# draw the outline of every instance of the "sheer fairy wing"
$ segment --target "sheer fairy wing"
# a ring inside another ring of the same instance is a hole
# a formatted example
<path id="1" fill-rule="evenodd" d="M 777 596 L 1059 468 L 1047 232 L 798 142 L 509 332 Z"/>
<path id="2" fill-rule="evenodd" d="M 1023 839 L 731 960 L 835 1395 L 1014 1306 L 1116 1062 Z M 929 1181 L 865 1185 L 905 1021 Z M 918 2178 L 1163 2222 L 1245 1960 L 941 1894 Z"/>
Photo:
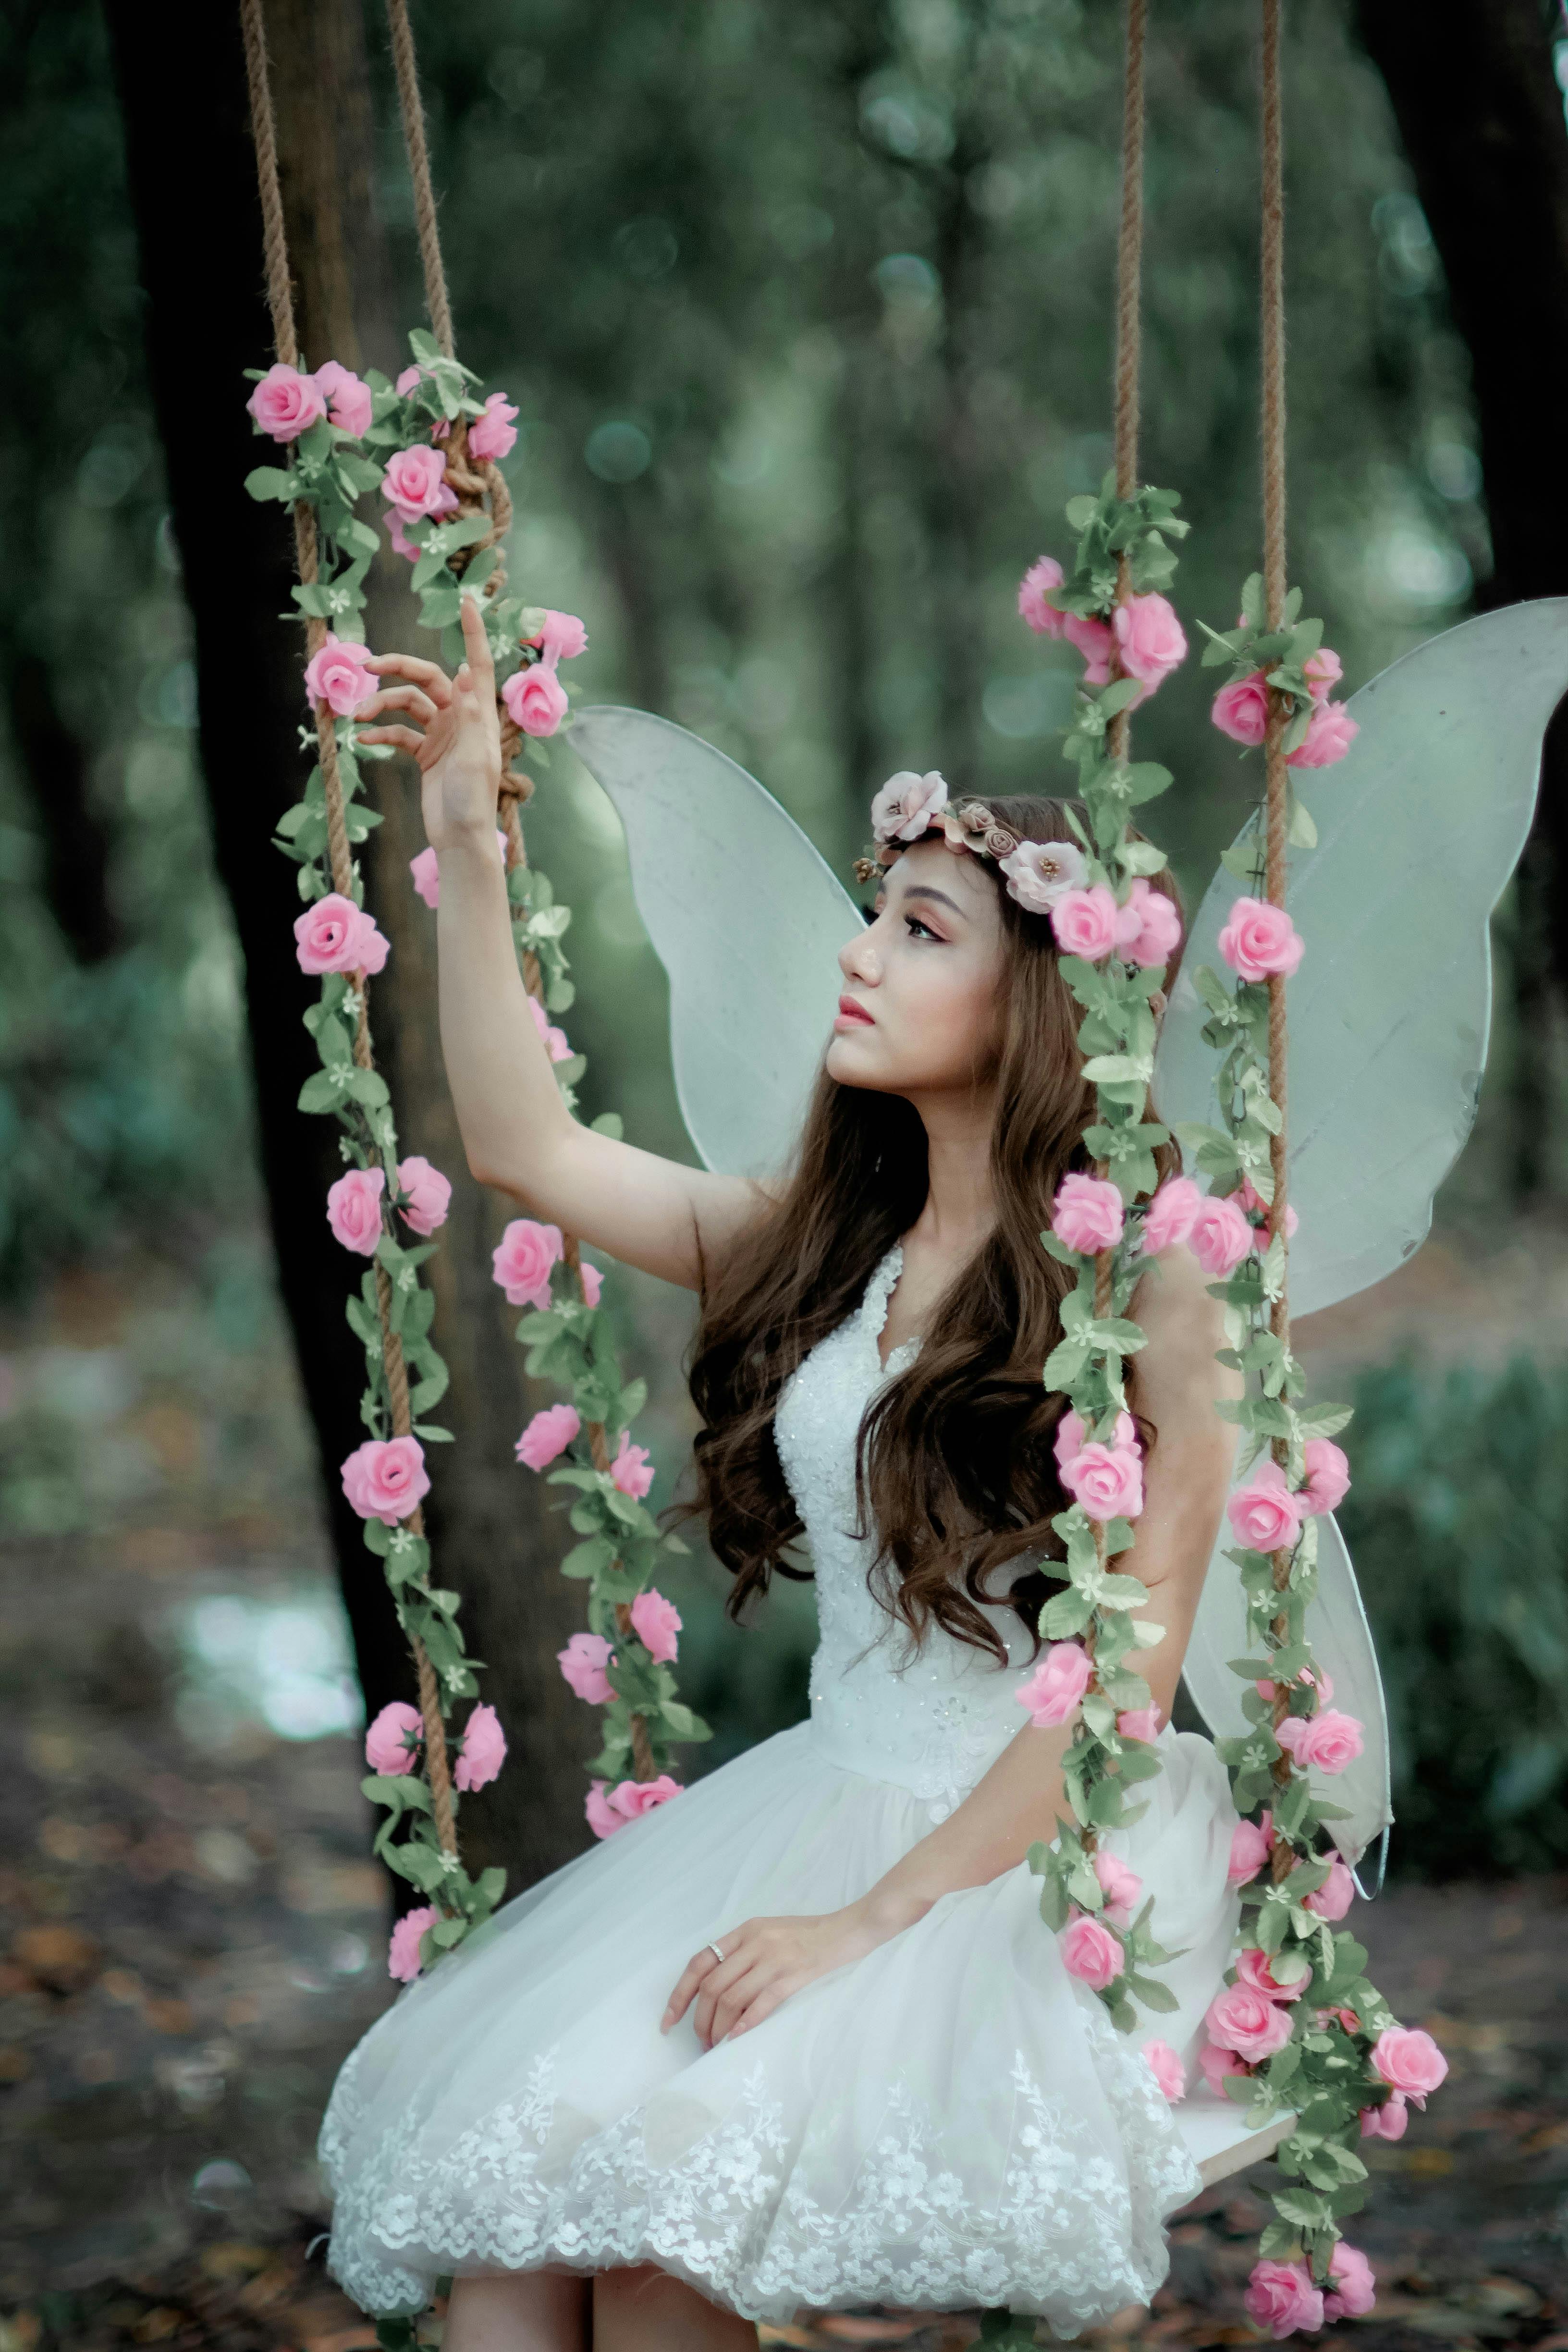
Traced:
<path id="1" fill-rule="evenodd" d="M 1360 732 L 1341 763 L 1299 780 L 1320 832 L 1317 848 L 1289 852 L 1289 908 L 1307 950 L 1289 989 L 1289 1193 L 1301 1223 L 1289 1253 L 1292 1311 L 1301 1317 L 1362 1291 L 1412 1255 L 1429 1229 L 1433 1198 L 1474 1123 L 1491 1013 L 1489 918 L 1521 852 L 1534 806 L 1542 730 L 1568 684 L 1568 598 L 1513 605 L 1466 622 L 1405 656 L 1349 698 Z M 1223 970 L 1216 940 L 1232 901 L 1247 887 L 1222 866 L 1204 898 L 1166 1016 L 1155 1061 L 1154 1095 L 1163 1119 L 1214 1122 L 1216 1057 L 1200 1034 L 1207 1015 L 1190 978 L 1197 965 Z"/>
<path id="2" fill-rule="evenodd" d="M 1490 1019 L 1489 917 L 1520 855 L 1533 814 L 1542 731 L 1568 683 L 1568 600 L 1540 600 L 1468 621 L 1404 656 L 1349 700 L 1361 731 L 1342 763 L 1301 781 L 1320 834 L 1317 849 L 1291 853 L 1288 905 L 1307 952 L 1289 991 L 1289 1193 L 1301 1223 L 1289 1251 L 1292 1308 L 1299 1317 L 1358 1293 L 1410 1257 L 1429 1230 L 1434 1194 L 1466 1141 L 1476 1115 Z M 1364 1751 L 1331 1788 L 1349 1817 L 1332 1826 L 1337 1843 L 1352 1864 L 1392 1821 L 1386 1717 L 1375 1653 L 1347 1549 L 1332 1520 L 1322 1521 L 1310 1640 L 1334 1686 L 1334 1704 L 1362 1719 Z M 1202 904 L 1156 1055 L 1154 1097 L 1163 1119 L 1215 1121 L 1215 1055 L 1200 1036 L 1206 1014 L 1189 977 L 1198 964 L 1220 968 L 1216 935 L 1242 883 L 1222 866 Z M 1226 1548 L 1228 1528 L 1215 1549 L 1183 1671 L 1189 1694 L 1216 1737 L 1243 1734 L 1242 1685 L 1226 1662 L 1247 1654 L 1244 1600 Z"/>
<path id="3" fill-rule="evenodd" d="M 679 1102 L 691 1140 L 706 1165 L 725 1172 L 763 1177 L 789 1160 L 833 1021 L 842 982 L 836 953 L 863 923 L 860 911 L 797 824 L 742 767 L 690 732 L 663 719 L 629 709 L 594 707 L 579 711 L 566 740 L 610 797 L 623 824 L 637 908 L 669 982 L 672 1054 Z"/>

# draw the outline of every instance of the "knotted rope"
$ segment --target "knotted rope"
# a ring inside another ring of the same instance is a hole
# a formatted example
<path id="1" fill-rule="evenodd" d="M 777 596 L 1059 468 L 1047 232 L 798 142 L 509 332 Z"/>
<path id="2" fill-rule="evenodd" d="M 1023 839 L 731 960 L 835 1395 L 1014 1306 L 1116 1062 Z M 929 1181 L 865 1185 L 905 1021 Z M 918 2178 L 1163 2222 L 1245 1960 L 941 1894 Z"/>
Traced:
<path id="1" fill-rule="evenodd" d="M 1261 0 L 1260 87 L 1260 332 L 1262 498 L 1266 623 L 1271 632 L 1283 626 L 1287 591 L 1286 533 L 1284 216 L 1280 48 L 1281 0 Z M 1286 1255 L 1279 1295 L 1272 1303 L 1270 1328 L 1283 1349 L 1289 1346 L 1290 1326 L 1288 1292 L 1287 981 L 1277 971 L 1268 976 L 1268 1091 L 1279 1118 L 1269 1142 L 1273 1193 L 1268 1213 L 1268 1242 Z M 1285 906 L 1289 777 L 1283 738 L 1289 719 L 1286 699 L 1273 688 L 1266 688 L 1265 895 L 1269 905 Z M 1286 1840 L 1274 1839 L 1270 1874 L 1279 1884 L 1295 1864 L 1295 1852 Z M 1273 1589 L 1281 1593 L 1288 1588 L 1292 1553 L 1283 1549 L 1271 1555 Z M 1282 1680 L 1276 1683 L 1271 1718 L 1277 1732 L 1289 1712 L 1289 1688 Z M 1291 1776 L 1291 1759 L 1283 1752 L 1275 1766 L 1276 1780 L 1284 1787 Z M 1288 1467 L 1289 1444 L 1276 1437 L 1270 1451 L 1280 1468 Z M 1289 1618 L 1282 1614 L 1273 1622 L 1277 1639 L 1289 1640 Z"/>
<path id="2" fill-rule="evenodd" d="M 413 36 L 405 0 L 386 0 L 386 11 L 414 205 L 427 311 L 437 342 L 448 356 L 454 355 L 452 314 L 440 244 Z M 445 443 L 445 478 L 457 493 L 461 512 L 481 511 L 488 498 L 490 526 L 485 537 L 450 560 L 454 570 L 462 571 L 485 547 L 499 546 L 512 519 L 511 500 L 500 469 L 492 461 L 469 459 L 467 420 L 458 419 Z M 509 872 L 527 866 L 520 810 L 534 790 L 531 777 L 513 766 L 522 734 L 503 707 L 500 714 L 501 805 Z M 644 1718 L 634 1713 L 630 1723 L 635 1778 L 646 1782 L 658 1775 Z M 536 955 L 525 945 L 519 959 L 526 989 L 533 999 L 544 1005 L 543 976 Z M 612 1462 L 604 1423 L 585 1424 L 593 1464 L 603 1474 L 608 1474 Z M 587 1303 L 578 1239 L 563 1234 L 563 1257 Z M 494 597 L 507 580 L 504 562 L 499 558 L 481 592 Z M 616 1603 L 616 1621 L 623 1640 L 634 1638 L 629 1603 Z"/>
<path id="3" fill-rule="evenodd" d="M 300 357 L 278 164 L 276 131 L 261 0 L 239 0 L 264 238 L 264 256 L 275 348 L 279 362 L 298 368 Z M 433 1812 L 442 1850 L 455 1856 L 458 1849 L 450 1771 L 437 1677 L 422 1642 L 411 1635 Z M 348 835 L 333 717 L 325 701 L 317 700 L 314 711 L 326 812 L 330 868 L 335 891 L 353 898 L 353 863 Z M 391 1278 L 378 1255 L 374 1266 L 382 1352 L 395 1436 L 412 1436 L 413 1423 L 401 1337 L 393 1328 Z M 318 548 L 314 514 L 306 503 L 293 505 L 297 568 L 300 584 L 312 584 L 318 578 Z M 374 1069 L 369 1024 L 368 976 L 362 968 L 352 974 L 357 1015 L 353 1055 L 358 1068 Z M 328 632 L 324 618 L 307 617 L 307 648 L 311 657 L 321 648 Z M 417 1504 L 405 1523 L 416 1536 L 424 1536 L 423 1509 Z"/>

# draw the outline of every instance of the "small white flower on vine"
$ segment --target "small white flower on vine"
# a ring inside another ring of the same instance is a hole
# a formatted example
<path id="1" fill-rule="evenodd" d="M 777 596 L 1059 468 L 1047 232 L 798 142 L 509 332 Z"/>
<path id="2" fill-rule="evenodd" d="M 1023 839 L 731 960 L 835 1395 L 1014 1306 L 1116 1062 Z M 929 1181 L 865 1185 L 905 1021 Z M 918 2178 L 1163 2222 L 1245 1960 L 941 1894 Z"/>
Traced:
<path id="1" fill-rule="evenodd" d="M 899 772 L 890 777 L 872 800 L 871 815 L 874 838 L 880 842 L 917 840 L 948 803 L 948 785 L 938 771 L 917 776 L 913 772 Z"/>
<path id="2" fill-rule="evenodd" d="M 1086 877 L 1085 855 L 1074 843 L 1023 841 L 1012 854 L 999 860 L 999 868 L 1006 877 L 1007 894 L 1028 911 L 1045 914 L 1068 891 L 1084 887 Z"/>

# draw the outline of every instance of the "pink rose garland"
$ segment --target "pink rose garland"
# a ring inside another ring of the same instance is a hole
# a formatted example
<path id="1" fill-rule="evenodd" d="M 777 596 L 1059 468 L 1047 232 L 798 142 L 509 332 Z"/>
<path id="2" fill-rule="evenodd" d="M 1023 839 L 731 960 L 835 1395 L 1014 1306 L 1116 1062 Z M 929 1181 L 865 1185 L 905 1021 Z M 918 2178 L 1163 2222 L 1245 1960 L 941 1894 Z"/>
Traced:
<path id="1" fill-rule="evenodd" d="M 421 1971 L 420 1945 L 424 1933 L 437 1924 L 440 1915 L 433 1906 L 425 1906 L 403 1915 L 391 1934 L 388 1949 L 388 1973 L 395 1979 L 405 1983 L 413 1980 Z"/>
<path id="2" fill-rule="evenodd" d="M 421 1444 L 412 1434 L 385 1441 L 367 1440 L 341 1465 L 342 1487 L 353 1508 L 364 1519 L 377 1518 L 389 1527 L 405 1519 L 430 1487 Z"/>
<path id="3" fill-rule="evenodd" d="M 563 1238 L 560 1227 L 524 1218 L 511 1221 L 504 1229 L 501 1241 L 492 1251 L 493 1279 L 502 1287 L 509 1303 L 515 1306 L 531 1305 L 543 1311 L 551 1306 L 551 1268 L 563 1258 Z"/>
<path id="4" fill-rule="evenodd" d="M 380 933 L 373 919 L 350 898 L 333 891 L 316 900 L 297 918 L 292 927 L 297 943 L 297 960 L 302 971 L 313 977 L 328 971 L 351 972 L 361 970 L 373 976 L 384 967 L 391 943 Z"/>
<path id="5" fill-rule="evenodd" d="M 332 1235 L 348 1250 L 372 1257 L 383 1234 L 382 1202 L 386 1181 L 383 1169 L 352 1169 L 328 1189 L 326 1213 Z"/>
<path id="6" fill-rule="evenodd" d="M 605 1780 L 594 1780 L 584 1803 L 588 1824 L 597 1837 L 604 1838 L 625 1827 L 627 1823 L 681 1792 L 682 1785 L 667 1773 L 643 1783 L 627 1778 L 610 1789 Z"/>

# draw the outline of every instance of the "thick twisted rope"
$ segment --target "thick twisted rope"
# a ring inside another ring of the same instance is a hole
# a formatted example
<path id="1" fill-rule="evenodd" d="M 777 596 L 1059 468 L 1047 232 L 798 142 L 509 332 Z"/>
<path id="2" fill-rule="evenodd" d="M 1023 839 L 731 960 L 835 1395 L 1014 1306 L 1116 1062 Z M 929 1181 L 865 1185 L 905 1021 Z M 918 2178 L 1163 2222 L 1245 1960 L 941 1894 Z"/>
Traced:
<path id="1" fill-rule="evenodd" d="M 275 348 L 279 362 L 297 368 L 300 355 L 278 165 L 277 142 L 261 0 L 239 0 L 263 229 L 264 257 Z M 455 1855 L 458 1850 L 451 1777 L 437 1677 L 422 1642 L 411 1635 L 434 1818 L 443 1852 Z M 352 898 L 353 869 L 332 716 L 324 701 L 317 701 L 314 712 L 326 809 L 330 868 L 335 891 Z M 375 1267 L 382 1351 L 395 1436 L 412 1435 L 413 1423 L 401 1337 L 391 1326 L 391 1279 L 378 1257 Z M 298 575 L 304 585 L 318 577 L 318 548 L 314 512 L 300 501 L 293 509 Z M 357 1009 L 353 1059 L 363 1070 L 374 1068 L 368 1018 L 368 978 L 363 968 L 352 975 Z M 312 656 L 326 640 L 326 621 L 312 616 L 307 620 L 308 650 Z M 406 1523 L 416 1536 L 424 1536 L 424 1512 L 417 1505 Z"/>
<path id="2" fill-rule="evenodd" d="M 456 352 L 451 309 L 441 249 L 413 36 L 405 0 L 386 0 L 386 11 L 414 205 L 427 311 L 437 345 L 450 357 Z M 500 469 L 492 461 L 470 458 L 466 420 L 455 422 L 446 442 L 445 479 L 456 490 L 462 512 L 489 511 L 489 528 L 485 537 L 451 559 L 453 570 L 463 571 L 483 549 L 500 544 L 510 523 L 513 505 Z M 500 712 L 501 816 L 508 845 L 506 862 L 509 872 L 527 866 L 520 813 L 533 791 L 532 778 L 513 764 L 521 742 L 521 731 L 505 709 Z M 642 1782 L 655 1778 L 657 1769 L 643 1716 L 634 1714 L 630 1724 L 635 1778 Z M 590 1423 L 585 1431 L 595 1468 L 607 1475 L 612 1463 L 605 1424 Z M 538 958 L 525 948 L 520 960 L 529 994 L 543 1005 L 544 987 Z M 574 1235 L 563 1235 L 563 1257 L 586 1301 L 579 1243 Z M 498 559 L 482 590 L 487 599 L 495 596 L 506 581 L 505 562 Z M 633 1637 L 630 1605 L 618 1601 L 615 1618 L 623 1641 Z"/>

